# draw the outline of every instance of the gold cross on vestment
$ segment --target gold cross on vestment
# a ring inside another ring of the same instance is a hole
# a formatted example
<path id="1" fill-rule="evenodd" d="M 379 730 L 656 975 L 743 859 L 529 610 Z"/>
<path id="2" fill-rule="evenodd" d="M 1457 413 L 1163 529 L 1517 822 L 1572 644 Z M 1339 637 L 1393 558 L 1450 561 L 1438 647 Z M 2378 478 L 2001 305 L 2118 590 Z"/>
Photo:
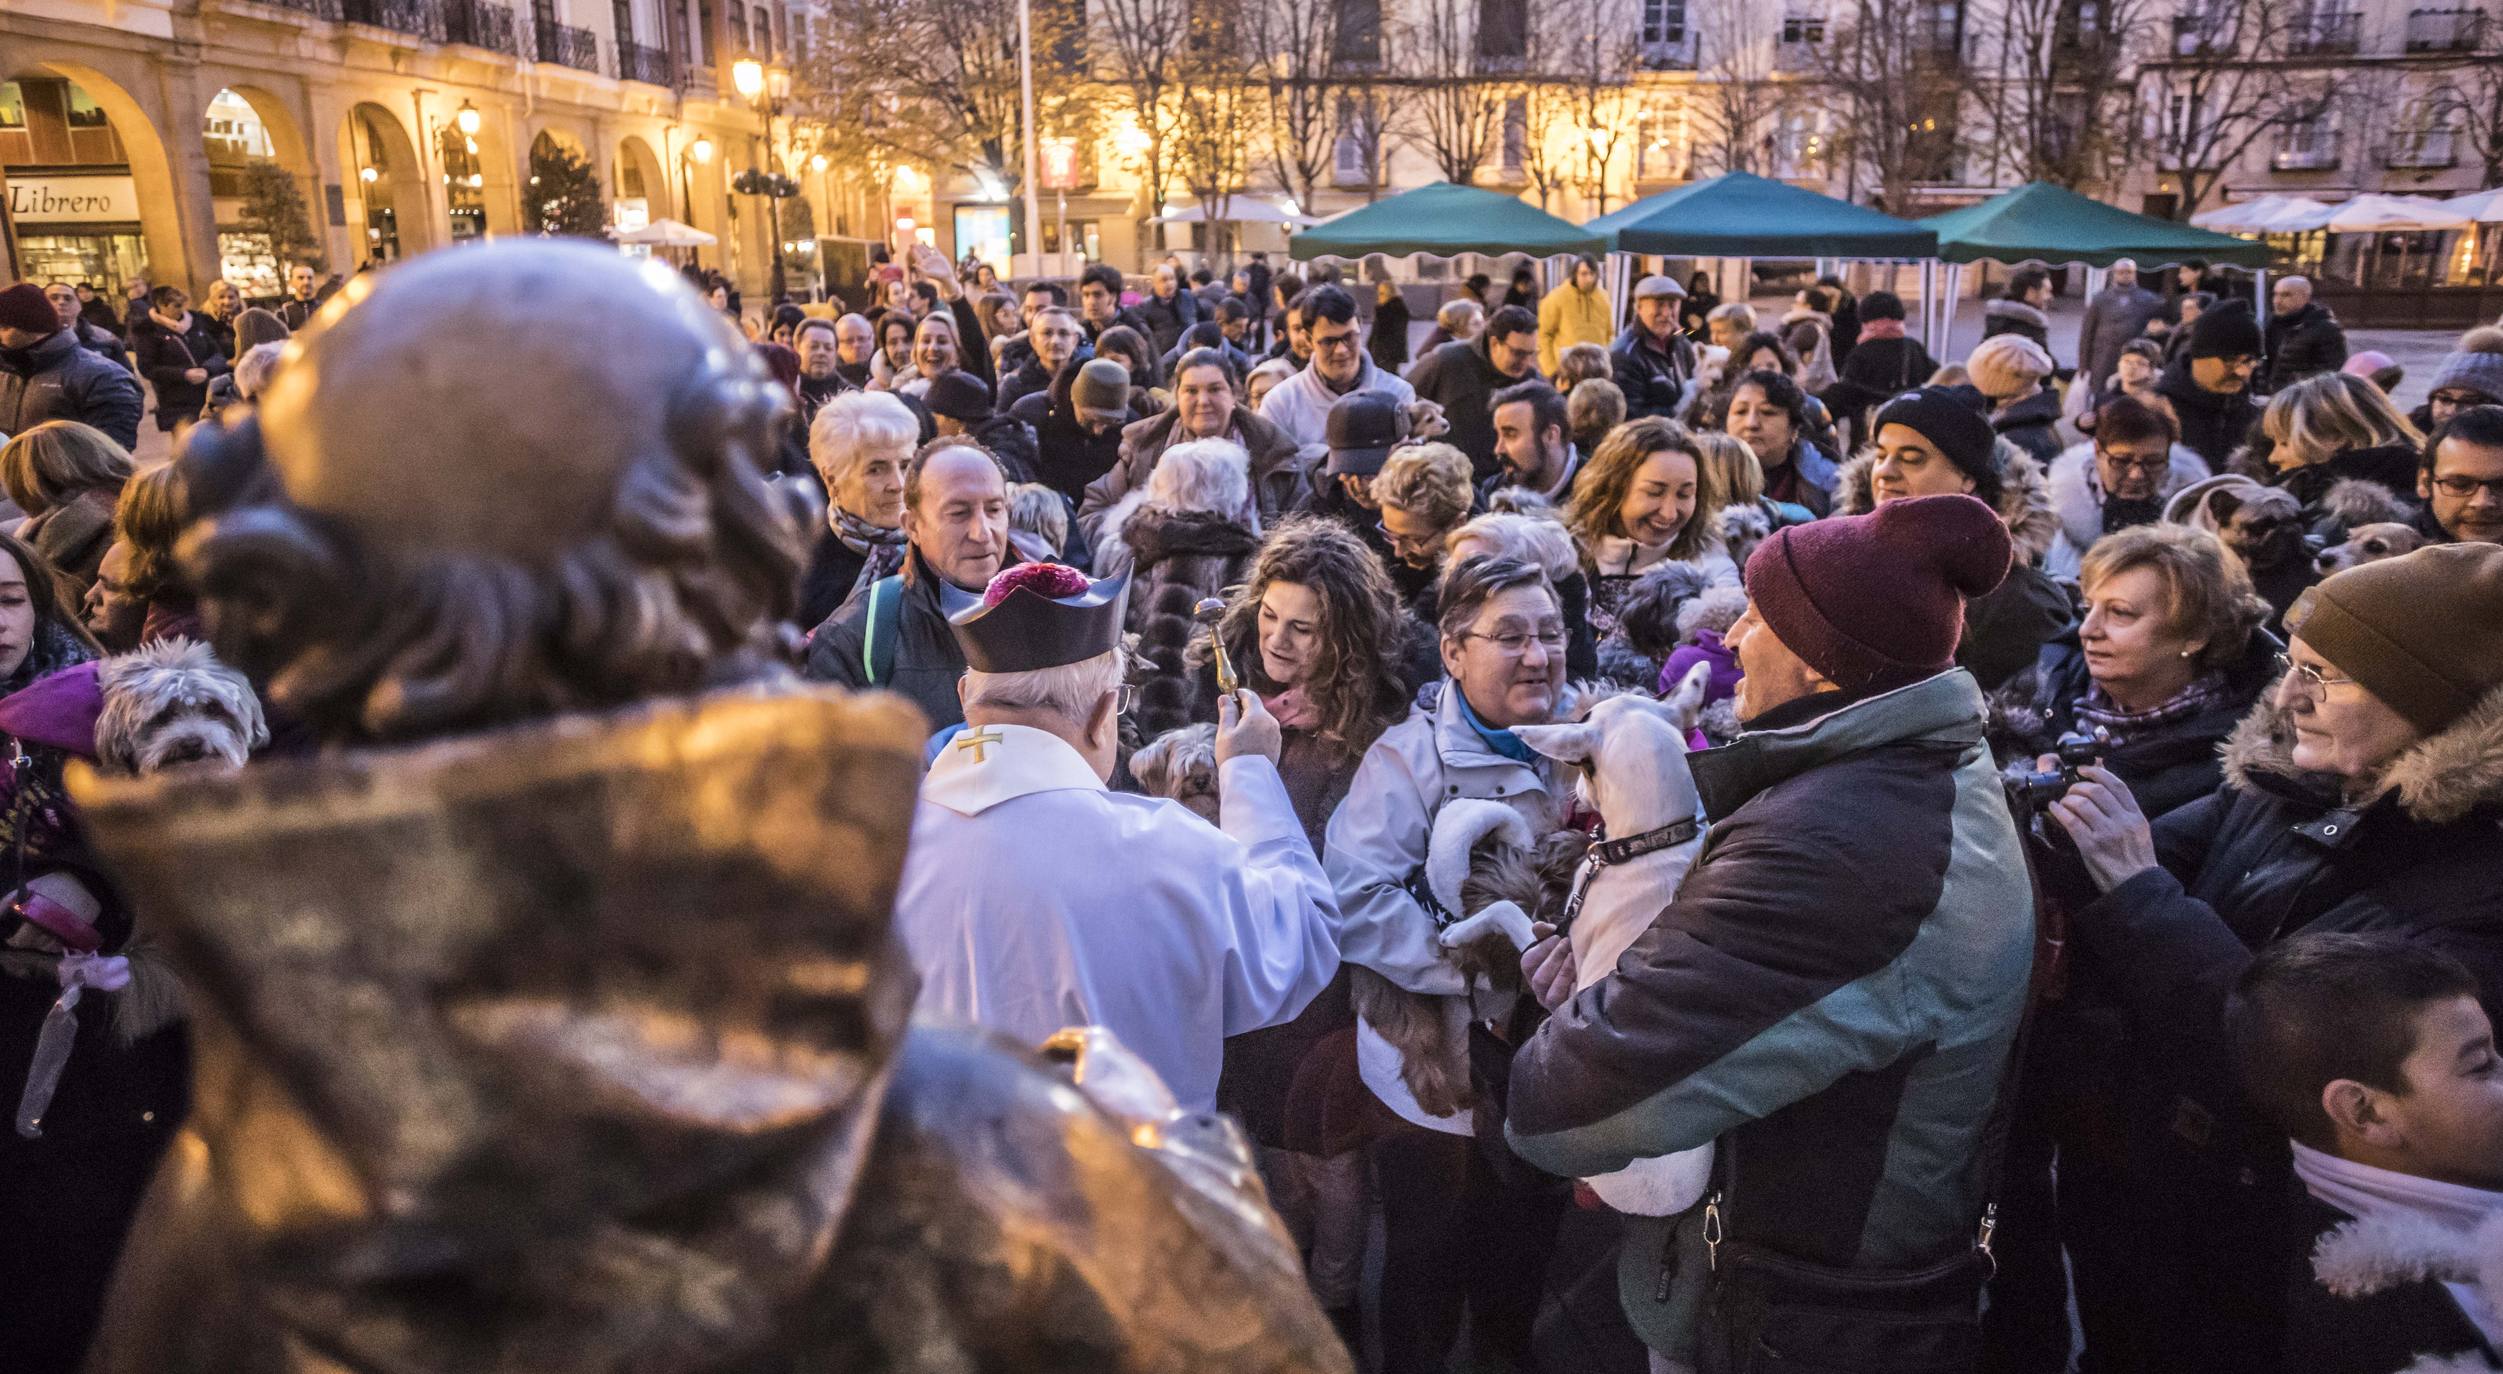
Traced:
<path id="1" fill-rule="evenodd" d="M 996 730 L 986 727 L 961 735 L 955 742 L 955 749 L 972 749 L 976 765 L 986 762 L 986 750 L 988 746 L 1002 742 L 1003 738 Z"/>

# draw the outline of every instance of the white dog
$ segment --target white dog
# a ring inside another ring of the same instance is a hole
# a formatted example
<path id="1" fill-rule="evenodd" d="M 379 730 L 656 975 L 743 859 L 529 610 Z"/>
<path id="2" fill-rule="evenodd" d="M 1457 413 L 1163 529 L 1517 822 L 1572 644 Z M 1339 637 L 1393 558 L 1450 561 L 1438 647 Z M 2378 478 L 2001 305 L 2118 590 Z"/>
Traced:
<path id="1" fill-rule="evenodd" d="M 1700 712 L 1710 668 L 1698 663 L 1665 700 L 1626 695 L 1602 703 L 1579 723 L 1515 727 L 1515 734 L 1533 751 L 1580 768 L 1576 794 L 1602 817 L 1604 836 L 1591 845 L 1562 925 L 1575 951 L 1577 993 L 1615 972 L 1619 959 L 1667 905 L 1701 850 L 1700 798 L 1686 761 L 1686 738 Z M 1696 1203 L 1709 1181 L 1713 1147 L 1708 1146 L 1637 1162 L 1623 1170 L 1588 1180 L 1594 1192 L 1612 1207 L 1629 1214 L 1668 1217 Z"/>
<path id="2" fill-rule="evenodd" d="M 146 644 L 136 651 L 105 660 L 97 671 L 103 706 L 96 727 L 97 758 L 106 771 L 140 776 L 192 763 L 242 767 L 251 751 L 269 740 L 263 710 L 251 686 L 241 673 L 216 659 L 207 646 L 179 637 Z"/>

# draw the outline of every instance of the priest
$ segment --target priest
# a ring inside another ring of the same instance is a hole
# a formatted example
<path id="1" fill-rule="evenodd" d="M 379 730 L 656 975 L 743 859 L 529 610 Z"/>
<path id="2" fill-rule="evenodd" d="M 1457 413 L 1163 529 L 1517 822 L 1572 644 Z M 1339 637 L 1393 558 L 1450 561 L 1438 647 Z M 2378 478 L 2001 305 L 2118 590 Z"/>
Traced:
<path id="1" fill-rule="evenodd" d="M 1251 692 L 1221 698 L 1217 744 L 1221 826 L 1212 826 L 1175 801 L 1108 791 L 1126 693 L 1120 644 L 1126 578 L 1094 582 L 1061 565 L 1032 564 L 1000 572 L 979 603 L 950 617 L 970 668 L 959 686 L 967 727 L 944 748 L 922 786 L 897 902 L 898 932 L 921 979 L 918 1014 L 976 1023 L 1032 1044 L 1067 1026 L 1101 1025 L 1160 1074 L 1184 1110 L 1213 1110 L 1224 1038 L 1293 1019 L 1331 979 L 1338 964 L 1336 902 L 1275 769 L 1280 728 Z"/>

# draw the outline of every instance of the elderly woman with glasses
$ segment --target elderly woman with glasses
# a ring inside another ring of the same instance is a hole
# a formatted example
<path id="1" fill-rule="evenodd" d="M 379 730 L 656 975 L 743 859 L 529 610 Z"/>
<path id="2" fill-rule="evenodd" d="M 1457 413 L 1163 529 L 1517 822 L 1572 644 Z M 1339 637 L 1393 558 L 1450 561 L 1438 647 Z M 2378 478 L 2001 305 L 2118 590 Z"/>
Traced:
<path id="1" fill-rule="evenodd" d="M 2167 404 L 2124 395 L 2107 400 L 2080 422 L 2089 438 L 2061 452 L 2050 466 L 2047 481 L 2049 500 L 2059 523 L 2043 562 L 2043 571 L 2062 583 L 2075 583 L 2085 552 L 2107 534 L 2159 520 L 2167 502 L 2179 491 L 2211 475 L 2207 462 L 2179 442 L 2179 429 Z"/>
<path id="2" fill-rule="evenodd" d="M 2121 1304 L 2175 1368 L 2227 1368 L 2271 1342 L 2284 1295 L 2279 1246 L 2287 1168 L 2279 1135 L 2259 1127 L 2235 1092 L 2218 1020 L 2226 990 L 2256 949 L 2301 931 L 2389 933 L 2455 955 L 2477 975 L 2489 1017 L 2503 1010 L 2503 545 L 2451 544 L 2348 569 L 2309 589 L 2288 614 L 2288 671 L 2223 746 L 2224 786 L 2150 824 L 2139 800 L 2111 769 L 2091 766 L 2050 810 L 2092 884 L 2072 909 L 2072 948 L 2115 992 L 2139 1045 L 2127 1075 L 2131 1111 L 2113 1126 L 2125 1134 L 2127 1213 L 2114 1220 L 2134 1251 Z"/>
<path id="3" fill-rule="evenodd" d="M 1515 727 L 1554 721 L 1565 698 L 1566 623 L 1548 577 L 1531 563 L 1505 558 L 1472 558 L 1454 567 L 1441 586 L 1438 626 L 1444 680 L 1427 690 L 1417 710 L 1382 734 L 1366 755 L 1327 831 L 1324 857 L 1342 912 L 1341 955 L 1351 968 L 1365 1114 L 1377 1123 L 1372 1145 L 1386 1236 L 1380 1319 L 1386 1370 L 1442 1369 L 1466 1306 L 1472 1319 L 1472 1350 L 1523 1365 L 1562 1197 L 1518 1193 L 1493 1172 L 1475 1140 L 1467 1047 L 1470 1022 L 1509 1023 L 1516 995 L 1466 975 L 1439 938 L 1444 924 L 1420 899 L 1420 876 L 1438 813 L 1456 802 L 1485 802 L 1513 809 L 1539 837 L 1557 829 L 1568 799 L 1569 777 L 1517 737 Z"/>

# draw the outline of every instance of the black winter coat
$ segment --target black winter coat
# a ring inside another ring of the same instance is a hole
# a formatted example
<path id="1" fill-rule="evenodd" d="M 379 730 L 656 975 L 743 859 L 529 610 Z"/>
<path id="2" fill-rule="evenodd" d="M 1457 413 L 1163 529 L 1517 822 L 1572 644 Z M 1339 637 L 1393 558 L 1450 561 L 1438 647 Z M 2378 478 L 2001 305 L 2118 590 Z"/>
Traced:
<path id="1" fill-rule="evenodd" d="M 1442 439 L 1468 456 L 1472 465 L 1472 484 L 1485 480 L 1499 468 L 1490 403 L 1495 392 L 1520 380 L 1501 373 L 1489 359 L 1485 333 L 1473 341 L 1445 343 L 1418 361 L 1407 377 L 1418 399 L 1440 403 L 1451 428 Z"/>
<path id="2" fill-rule="evenodd" d="M 2340 369 L 2349 356 L 2346 338 L 2332 311 L 2315 300 L 2294 313 L 2272 316 L 2264 330 L 2267 364 L 2264 374 L 2264 389 L 2272 394 L 2307 377 Z"/>
<path id="3" fill-rule="evenodd" d="M 995 414 L 969 426 L 968 435 L 1000 459 L 1012 482 L 1035 482 L 1039 463 L 1039 452 L 1034 432 L 1028 424 L 1012 415 Z"/>
<path id="4" fill-rule="evenodd" d="M 1693 343 L 1682 334 L 1673 335 L 1666 351 L 1658 348 L 1640 326 L 1629 324 L 1611 348 L 1612 379 L 1625 395 L 1627 419 L 1651 416 L 1674 418 L 1683 400 L 1686 383 L 1695 375 L 1696 355 Z"/>
<path id="5" fill-rule="evenodd" d="M 1194 630 L 1193 609 L 1202 598 L 1225 596 L 1228 589 L 1241 584 L 1261 541 L 1242 525 L 1208 512 L 1174 512 L 1143 506 L 1130 516 L 1121 533 L 1133 552 L 1126 628 L 1140 635 L 1139 652 L 1151 665 L 1140 679 L 1134 716 L 1144 740 L 1213 717 L 1214 702 L 1196 691 L 1196 671 L 1186 660 Z"/>
<path id="6" fill-rule="evenodd" d="M 126 449 L 135 448 L 143 405 L 139 383 L 130 371 L 81 345 L 74 331 L 62 330 L 23 350 L 0 350 L 0 434 L 12 436 L 47 420 L 69 420 L 92 425 Z"/>
<path id="7" fill-rule="evenodd" d="M 2384 792 L 2359 806 L 2346 803 L 2324 780 L 2293 769 L 2285 724 L 2270 702 L 2256 708 L 2223 747 L 2226 786 L 2154 823 L 2158 865 L 2073 908 L 2072 946 L 2081 972 L 2108 979 L 2126 1008 L 2132 1035 L 2149 1048 L 2130 1075 L 2128 1225 L 2138 1251 L 2136 1303 L 2172 1342 L 2172 1368 L 2273 1371 L 2287 1313 L 2283 1266 L 2289 1165 L 2283 1139 L 2241 1098 L 2219 1027 L 2225 996 L 2256 950 L 2300 931 L 2378 932 L 2407 938 L 2458 957 L 2478 977 L 2489 1016 L 2503 1011 L 2503 689 L 2455 724 L 2405 750 L 2384 773 Z"/>
<path id="8" fill-rule="evenodd" d="M 1087 486 L 1112 468 L 1118 460 L 1125 425 L 1147 417 L 1134 387 L 1127 419 L 1097 435 L 1079 421 L 1070 395 L 1075 378 L 1087 357 L 1082 354 L 1066 363 L 1047 391 L 1025 395 L 1008 412 L 1034 432 L 1036 452 L 1032 479 L 1059 491 L 1075 507 L 1083 498 Z"/>
<path id="9" fill-rule="evenodd" d="M 1411 315 L 1404 299 L 1395 293 L 1391 300 L 1377 305 L 1368 332 L 1366 347 L 1376 366 L 1394 375 L 1401 373 L 1409 363 L 1409 334 Z"/>
<path id="10" fill-rule="evenodd" d="M 1173 349 L 1183 333 L 1201 318 L 1198 299 L 1187 290 L 1178 288 L 1170 301 L 1149 293 L 1134 310 L 1145 324 L 1147 335 L 1154 351 L 1160 356 Z"/>
<path id="11" fill-rule="evenodd" d="M 2191 361 L 2184 355 L 2169 365 L 2157 384 L 2157 391 L 2172 403 L 2181 428 L 2181 442 L 2206 461 L 2214 472 L 2228 472 L 2230 457 L 2244 442 L 2260 418 L 2263 409 L 2248 392 L 2218 393 L 2201 388 L 2190 376 Z"/>
<path id="12" fill-rule="evenodd" d="M 1937 371 L 1937 364 L 1920 339 L 1904 338 L 1863 338 L 1841 364 L 1838 383 L 1821 394 L 1822 401 L 1838 423 L 1850 431 L 1852 448 L 1865 438 L 1866 413 L 1902 392 L 1919 388 Z"/>
<path id="13" fill-rule="evenodd" d="M 192 311 L 187 330 L 179 334 L 158 323 L 152 314 L 142 316 L 134 334 L 134 348 L 141 371 L 155 391 L 159 429 L 170 432 L 179 421 L 197 418 L 207 398 L 207 379 L 196 383 L 185 380 L 186 370 L 203 369 L 211 378 L 231 372 L 231 361 L 218 349 L 203 316 Z"/>
<path id="14" fill-rule="evenodd" d="M 2421 506 L 2415 490 L 2420 467 L 2418 451 L 2405 445 L 2386 445 L 2342 452 L 2322 463 L 2278 471 L 2273 480 L 2302 504 L 2306 532 L 2326 544 L 2343 543 L 2351 526 L 2388 518 L 2404 523 L 2413 519 Z"/>
<path id="15" fill-rule="evenodd" d="M 2060 415 L 2060 395 L 2055 391 L 2046 388 L 1992 414 L 1991 423 L 1994 430 L 2024 450 L 2047 468 L 2060 454 L 2064 448 L 2057 431 Z"/>
<path id="16" fill-rule="evenodd" d="M 2225 694 L 2209 708 L 2179 720 L 2137 730 L 2115 740 L 2103 755 L 2104 764 L 2128 786 L 2144 814 L 2156 819 L 2215 791 L 2224 781 L 2218 747 L 2244 718 L 2274 677 L 2274 661 L 2283 644 L 2265 630 L 2254 630 L 2240 659 L 2225 672 Z M 2058 737 L 2078 728 L 2076 711 L 2092 684 L 2079 639 L 2073 630 L 2043 648 L 2036 666 L 2012 679 L 1992 698 L 1992 744 L 2003 767 L 2024 765 L 2049 752 Z"/>
<path id="17" fill-rule="evenodd" d="M 872 683 L 864 657 L 871 616 L 870 586 L 862 586 L 813 633 L 803 671 L 806 678 L 860 689 L 872 686 L 896 692 L 919 706 L 935 732 L 964 721 L 956 686 L 967 666 L 963 651 L 948 621 L 947 602 L 953 597 L 973 597 L 948 587 L 914 551 L 906 554 L 902 579 L 902 605 L 892 679 Z"/>
<path id="18" fill-rule="evenodd" d="M 2503 1352 L 2490 1343 L 2442 1282 L 2430 1277 L 2406 1276 L 2396 1262 L 2383 1269 L 2394 1280 L 2367 1295 L 2343 1296 L 2332 1293 L 2316 1276 L 2308 1260 L 2319 1241 L 2356 1219 L 2296 1186 L 2291 1205 L 2294 1224 L 2285 1252 L 2295 1257 L 2290 1278 L 2284 1369 L 2302 1374 L 2380 1374 L 2413 1368 L 2419 1356 L 2481 1356 L 2487 1368 L 2503 1367 Z"/>

